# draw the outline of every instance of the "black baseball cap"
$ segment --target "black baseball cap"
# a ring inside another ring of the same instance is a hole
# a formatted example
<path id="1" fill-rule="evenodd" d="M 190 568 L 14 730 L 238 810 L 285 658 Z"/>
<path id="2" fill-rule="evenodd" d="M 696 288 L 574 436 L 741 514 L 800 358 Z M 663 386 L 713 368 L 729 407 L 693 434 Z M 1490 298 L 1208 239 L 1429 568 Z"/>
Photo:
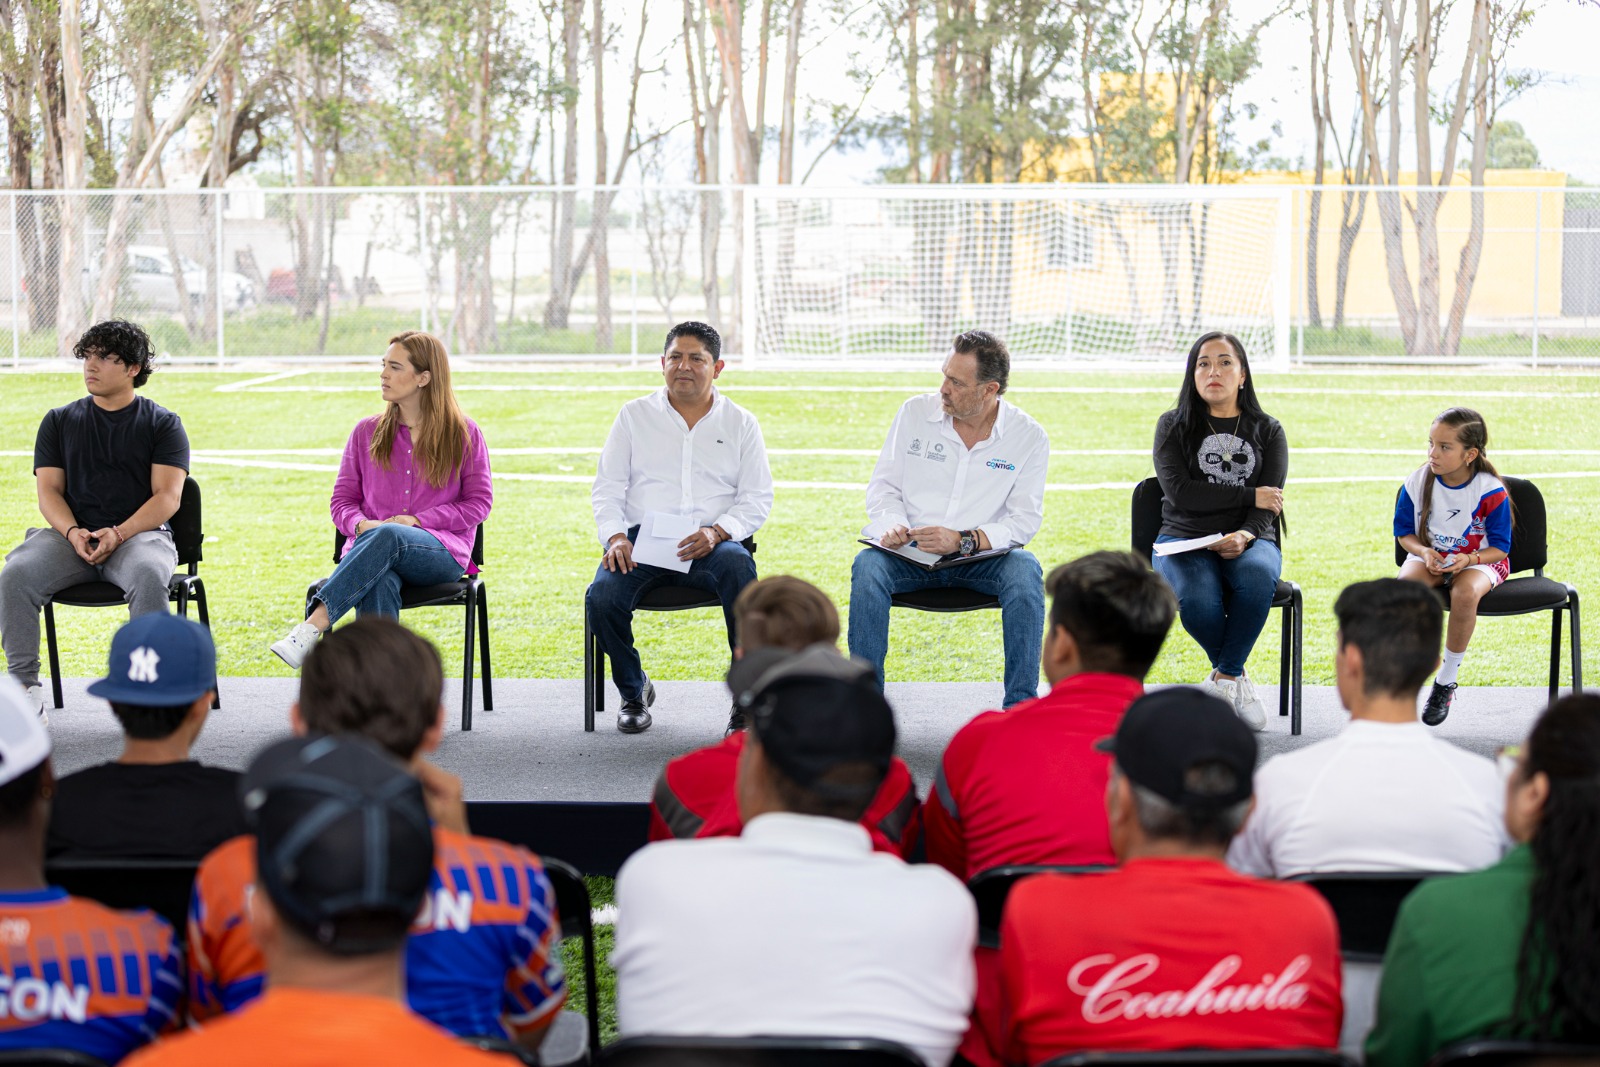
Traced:
<path id="1" fill-rule="evenodd" d="M 844 657 L 834 647 L 821 642 L 798 652 L 765 649 L 742 657 L 729 672 L 729 685 L 767 759 L 784 775 L 798 785 L 840 800 L 873 794 L 890 766 L 897 737 L 892 709 L 876 685 L 874 669 L 864 661 Z M 869 787 L 848 787 L 818 781 L 834 767 L 861 762 L 879 770 L 878 782 Z"/>
<path id="2" fill-rule="evenodd" d="M 1117 766 L 1128 779 L 1181 808 L 1226 808 L 1252 796 L 1252 777 L 1258 754 L 1256 736 L 1239 718 L 1230 703 L 1192 686 L 1175 686 L 1145 694 L 1128 707 L 1114 736 L 1101 739 L 1094 747 L 1114 755 Z M 1219 763 L 1234 772 L 1235 789 L 1223 794 L 1193 792 L 1186 780 L 1188 771 L 1203 763 Z"/>
<path id="3" fill-rule="evenodd" d="M 334 955 L 353 956 L 389 951 L 401 945 L 429 890 L 434 858 L 433 838 L 422 787 L 401 763 L 363 737 L 326 735 L 288 739 L 260 752 L 241 780 L 241 796 L 247 820 L 256 834 L 258 876 L 276 911 L 299 932 Z"/>

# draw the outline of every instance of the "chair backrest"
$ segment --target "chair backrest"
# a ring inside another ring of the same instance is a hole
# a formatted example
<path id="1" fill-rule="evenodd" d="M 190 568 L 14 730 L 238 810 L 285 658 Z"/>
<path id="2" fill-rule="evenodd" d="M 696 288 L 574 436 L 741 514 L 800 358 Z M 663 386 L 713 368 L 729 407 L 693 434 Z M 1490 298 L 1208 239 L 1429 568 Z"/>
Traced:
<path id="1" fill-rule="evenodd" d="M 1109 866 L 1091 865 L 1066 866 L 1015 865 L 992 868 L 979 873 L 969 880 L 968 888 L 976 903 L 978 915 L 978 938 L 980 946 L 998 949 L 1000 927 L 1006 900 L 1015 884 L 1023 878 L 1042 873 L 1091 874 L 1103 873 L 1115 869 Z"/>
<path id="2" fill-rule="evenodd" d="M 91 1055 L 74 1049 L 56 1048 L 34 1049 L 0 1049 L 0 1067 L 107 1067 L 105 1062 Z"/>
<path id="3" fill-rule="evenodd" d="M 1600 1066 L 1600 1047 L 1494 1039 L 1471 1039 L 1446 1046 L 1428 1061 L 1427 1067 L 1546 1067 Z"/>
<path id="4" fill-rule="evenodd" d="M 1160 534 L 1162 494 L 1158 478 L 1150 477 L 1140 482 L 1134 489 L 1132 499 L 1131 532 L 1131 547 L 1133 552 L 1146 560 L 1150 559 L 1156 539 Z"/>
<path id="5" fill-rule="evenodd" d="M 1345 959 L 1360 962 L 1382 962 L 1399 908 L 1412 891 L 1423 881 L 1436 877 L 1448 877 L 1450 872 L 1410 872 L 1327 872 L 1307 875 L 1292 879 L 1306 883 L 1323 895 L 1333 910 L 1339 926 L 1341 952 Z"/>
<path id="6" fill-rule="evenodd" d="M 1257 1067 L 1319 1065 L 1323 1067 L 1352 1067 L 1352 1061 L 1336 1052 L 1318 1049 L 1258 1049 L 1242 1050 L 1187 1049 L 1163 1051 L 1112 1052 L 1084 1052 L 1070 1053 L 1047 1061 L 1040 1067 L 1085 1067 L 1121 1065 L 1125 1067 L 1196 1064 L 1251 1064 Z"/>
<path id="7" fill-rule="evenodd" d="M 204 539 L 203 524 L 202 494 L 197 481 L 191 476 L 186 476 L 182 489 L 179 507 L 169 521 L 179 565 L 190 567 L 193 574 L 193 566 L 202 560 L 202 547 Z"/>
<path id="8" fill-rule="evenodd" d="M 921 1058 L 909 1048 L 892 1041 L 868 1038 L 845 1038 L 766 1036 L 735 1038 L 646 1036 L 625 1038 L 603 1048 L 597 1062 L 610 1067 L 925 1067 Z"/>
<path id="9" fill-rule="evenodd" d="M 1513 510 L 1513 534 L 1508 563 L 1510 573 L 1532 570 L 1540 575 L 1547 563 L 1548 553 L 1546 506 L 1540 491 L 1530 480 L 1502 475 Z M 1395 565 L 1404 564 L 1407 553 L 1395 539 Z M 1396 489 L 1397 502 L 1401 490 Z"/>
<path id="10" fill-rule="evenodd" d="M 199 860 L 148 859 L 55 859 L 47 862 L 45 875 L 48 883 L 62 888 L 74 895 L 94 900 L 108 907 L 120 909 L 147 908 L 169 921 L 180 940 L 185 934 L 188 910 Z"/>
<path id="11" fill-rule="evenodd" d="M 470 558 L 474 564 L 481 569 L 484 565 L 484 524 L 480 523 L 476 528 L 474 542 Z M 347 539 L 345 535 L 336 528 L 334 541 L 333 562 L 336 564 L 340 562 Z"/>
<path id="12" fill-rule="evenodd" d="M 556 905 L 560 920 L 560 936 L 563 940 L 570 937 L 582 937 L 583 971 L 589 1050 L 597 1050 L 601 1047 L 599 1021 L 596 951 L 591 899 L 587 886 L 578 870 L 562 860 L 543 856 L 544 867 L 556 897 Z"/>

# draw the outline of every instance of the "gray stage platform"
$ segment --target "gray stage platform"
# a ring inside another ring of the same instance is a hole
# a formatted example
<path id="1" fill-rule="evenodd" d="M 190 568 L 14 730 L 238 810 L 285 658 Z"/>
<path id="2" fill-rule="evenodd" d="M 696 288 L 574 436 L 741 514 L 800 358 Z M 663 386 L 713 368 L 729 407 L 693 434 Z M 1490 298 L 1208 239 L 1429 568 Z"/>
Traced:
<path id="1" fill-rule="evenodd" d="M 449 732 L 436 760 L 464 779 L 469 800 L 647 801 L 655 778 L 667 758 L 720 739 L 729 709 L 728 691 L 718 682 L 659 682 L 653 727 L 643 735 L 625 736 L 614 730 L 616 693 L 608 688 L 608 709 L 591 735 L 583 732 L 580 680 L 495 679 L 496 711 L 476 711 L 471 733 L 459 732 L 459 682 L 446 683 Z M 948 737 L 975 714 L 998 703 L 1001 686 L 987 683 L 890 683 L 888 694 L 897 712 L 901 736 L 900 749 L 924 794 Z M 223 708 L 211 715 L 196 752 L 203 762 L 241 768 L 262 745 L 287 732 L 287 714 L 298 684 L 294 678 L 223 678 Z M 1547 699 L 1544 688 L 1461 688 L 1441 735 L 1471 750 L 1490 755 L 1502 744 L 1520 740 Z M 116 757 L 122 737 L 106 704 L 85 694 L 86 680 L 65 681 L 65 709 L 50 713 L 57 772 L 65 773 Z M 1305 688 L 1304 733 L 1298 738 L 1289 735 L 1289 720 L 1272 714 L 1262 741 L 1263 754 L 1279 753 L 1335 733 L 1346 720 L 1331 686 Z M 1262 686 L 1262 697 L 1275 712 L 1276 690 Z"/>

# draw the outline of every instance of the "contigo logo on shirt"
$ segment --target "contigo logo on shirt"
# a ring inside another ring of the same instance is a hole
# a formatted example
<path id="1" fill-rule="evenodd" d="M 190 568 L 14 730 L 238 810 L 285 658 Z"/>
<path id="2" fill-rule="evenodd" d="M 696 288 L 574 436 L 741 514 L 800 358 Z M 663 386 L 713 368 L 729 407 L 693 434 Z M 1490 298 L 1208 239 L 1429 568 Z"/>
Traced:
<path id="1" fill-rule="evenodd" d="M 87 987 L 74 988 L 62 982 L 47 982 L 33 977 L 17 978 L 0 973 L 0 1020 L 11 1019 L 26 1023 L 48 1020 L 63 1020 L 81 1024 L 87 1022 L 89 991 Z"/>
<path id="2" fill-rule="evenodd" d="M 1294 958 L 1280 973 L 1265 973 L 1257 983 L 1226 985 L 1242 965 L 1239 955 L 1230 955 L 1220 960 L 1190 989 L 1132 993 L 1128 990 L 1153 975 L 1162 963 L 1157 955 L 1145 953 L 1117 962 L 1113 955 L 1103 954 L 1083 958 L 1069 971 L 1068 986 L 1084 997 L 1080 1011 L 1085 1021 L 1093 1024 L 1265 1010 L 1291 1010 L 1303 1006 L 1310 990 L 1300 980 L 1310 969 L 1310 957 L 1303 954 Z"/>
<path id="3" fill-rule="evenodd" d="M 991 459 L 984 465 L 990 469 L 1012 471 L 1016 470 L 1016 464 L 1000 459 Z"/>

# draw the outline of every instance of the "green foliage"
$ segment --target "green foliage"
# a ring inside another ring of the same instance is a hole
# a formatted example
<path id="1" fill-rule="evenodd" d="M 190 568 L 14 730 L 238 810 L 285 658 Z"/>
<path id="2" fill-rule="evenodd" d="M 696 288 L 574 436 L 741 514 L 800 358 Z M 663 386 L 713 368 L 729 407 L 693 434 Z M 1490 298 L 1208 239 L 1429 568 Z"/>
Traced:
<path id="1" fill-rule="evenodd" d="M 1510 120 L 1502 120 L 1496 122 L 1489 131 L 1487 149 L 1487 166 L 1492 169 L 1533 169 L 1539 167 L 1540 161 L 1538 150 L 1531 140 L 1527 137 L 1521 124 Z"/>

